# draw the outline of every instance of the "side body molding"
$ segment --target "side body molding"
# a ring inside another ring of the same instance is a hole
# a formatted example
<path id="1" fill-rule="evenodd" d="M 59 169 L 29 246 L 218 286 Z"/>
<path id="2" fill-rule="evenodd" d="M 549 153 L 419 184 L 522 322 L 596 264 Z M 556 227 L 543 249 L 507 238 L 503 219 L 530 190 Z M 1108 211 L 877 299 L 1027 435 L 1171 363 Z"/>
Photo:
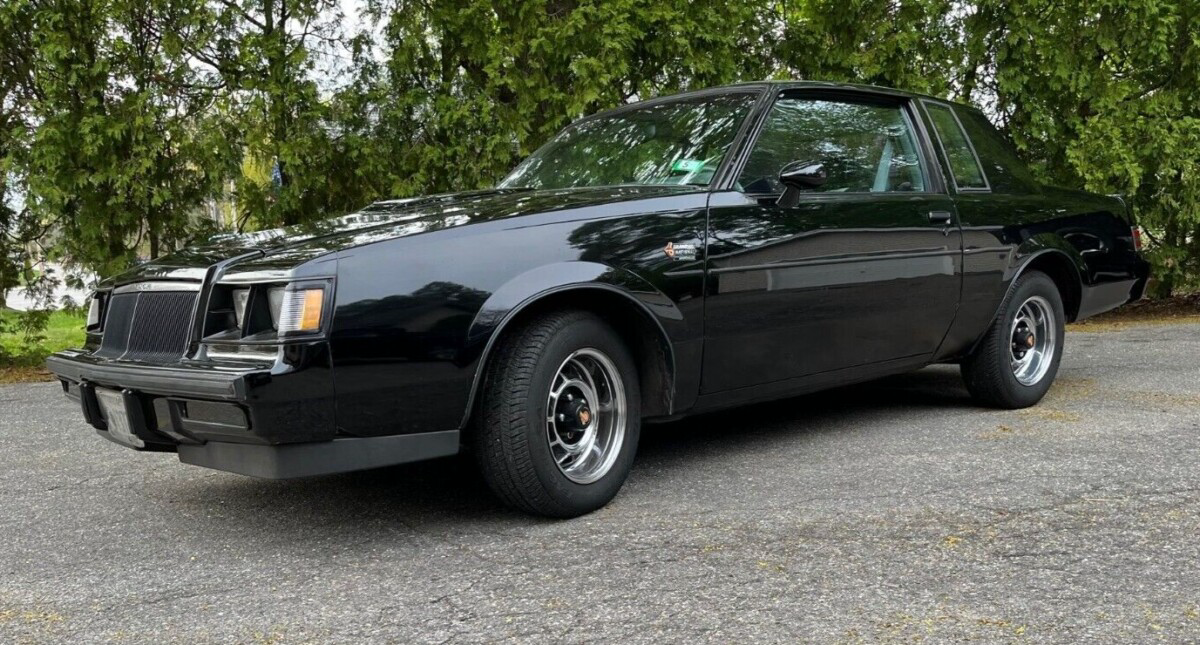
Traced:
<path id="1" fill-rule="evenodd" d="M 589 291 L 604 293 L 608 302 L 618 299 L 629 307 L 641 312 L 654 331 L 665 355 L 668 385 L 673 389 L 677 381 L 675 339 L 667 329 L 683 325 L 683 314 L 672 300 L 649 283 L 631 272 L 590 261 L 568 261 L 541 266 L 518 275 L 499 288 L 486 300 L 470 326 L 460 360 L 464 364 L 474 363 L 474 374 L 467 406 L 459 428 L 465 428 L 471 416 L 488 359 L 492 354 L 498 341 L 521 313 L 547 299 L 576 293 L 585 294 Z M 673 402 L 676 396 L 671 392 L 668 400 Z"/>

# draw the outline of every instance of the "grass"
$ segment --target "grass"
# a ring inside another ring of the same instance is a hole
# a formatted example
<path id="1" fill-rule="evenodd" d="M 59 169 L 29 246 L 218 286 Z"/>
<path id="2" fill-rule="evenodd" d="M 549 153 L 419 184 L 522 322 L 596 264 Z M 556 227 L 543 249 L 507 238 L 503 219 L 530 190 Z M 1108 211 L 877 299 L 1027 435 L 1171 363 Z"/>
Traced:
<path id="1" fill-rule="evenodd" d="M 52 312 L 46 328 L 41 334 L 42 338 L 34 343 L 29 343 L 20 330 L 15 329 L 18 312 L 6 309 L 1 312 L 0 337 L 0 383 L 40 380 L 48 380 L 51 376 L 44 369 L 43 362 L 48 355 L 66 348 L 83 346 L 85 338 L 84 329 L 85 319 L 83 315 L 74 315 L 59 311 Z"/>

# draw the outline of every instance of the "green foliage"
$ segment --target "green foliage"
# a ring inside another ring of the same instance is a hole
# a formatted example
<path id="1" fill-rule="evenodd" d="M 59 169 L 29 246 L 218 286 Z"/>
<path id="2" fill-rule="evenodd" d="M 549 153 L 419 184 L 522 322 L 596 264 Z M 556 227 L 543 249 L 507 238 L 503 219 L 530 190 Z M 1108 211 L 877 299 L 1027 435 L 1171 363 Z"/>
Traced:
<path id="1" fill-rule="evenodd" d="M 490 186 L 568 122 L 587 113 L 664 93 L 743 80 L 793 77 L 889 85 L 977 103 L 1011 136 L 1042 182 L 1128 195 L 1151 240 L 1160 293 L 1195 286 L 1200 266 L 1200 11 L 1195 1 L 1141 0 L 801 0 L 771 4 L 744 0 L 368 0 L 363 23 L 351 32 L 336 0 L 8 0 L 0 5 L 0 295 L 18 283 L 26 269 L 45 257 L 108 274 L 139 256 L 159 256 L 210 230 L 267 228 L 345 213 L 376 199 Z"/>
<path id="2" fill-rule="evenodd" d="M 370 191 L 379 195 L 404 195 L 484 187 L 492 184 L 567 123 L 587 113 L 659 94 L 765 76 L 770 69 L 770 20 L 763 20 L 757 3 L 674 0 L 597 0 L 577 3 L 533 1 L 431 3 L 397 0 L 372 6 L 373 15 L 384 24 L 383 46 L 389 54 L 381 64 L 365 63 L 357 83 L 342 97 L 348 104 L 371 105 L 377 110 L 378 121 L 355 123 L 372 146 L 363 163 L 374 164 Z"/>
<path id="3" fill-rule="evenodd" d="M 963 68 L 963 28 L 953 12 L 964 9 L 964 4 L 950 0 L 810 0 L 806 2 L 788 3 L 783 23 L 785 36 L 777 51 L 784 72 L 779 76 L 872 84 L 899 88 L 936 95 L 951 95 L 963 80 L 957 76 Z"/>
<path id="4" fill-rule="evenodd" d="M 1161 294 L 1166 295 L 1200 276 L 1200 5 L 1152 0 L 1105 0 L 1098 2 L 1062 3 L 1051 0 L 1026 0 L 1016 3 L 993 0 L 981 3 L 971 27 L 981 35 L 990 62 L 997 107 L 1017 143 L 1049 182 L 1101 192 L 1120 192 L 1132 197 L 1136 213 L 1154 241 L 1153 257 Z"/>
<path id="5" fill-rule="evenodd" d="M 41 365 L 49 354 L 71 347 L 81 347 L 85 340 L 84 327 L 85 319 L 82 314 L 63 311 L 45 312 L 40 313 L 38 319 L 39 329 L 32 335 L 27 334 L 28 324 L 23 313 L 10 310 L 0 310 L 0 364 L 36 367 Z"/>

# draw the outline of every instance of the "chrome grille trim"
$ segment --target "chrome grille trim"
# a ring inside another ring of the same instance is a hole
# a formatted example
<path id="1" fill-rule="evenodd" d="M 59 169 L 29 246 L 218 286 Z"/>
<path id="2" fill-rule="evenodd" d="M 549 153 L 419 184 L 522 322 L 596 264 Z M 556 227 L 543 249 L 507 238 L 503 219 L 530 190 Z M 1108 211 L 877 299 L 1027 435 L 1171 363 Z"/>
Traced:
<path id="1" fill-rule="evenodd" d="M 114 294 L 175 291 L 186 292 L 197 292 L 201 289 L 201 284 L 197 282 L 148 281 L 127 284 L 114 288 L 112 292 Z"/>

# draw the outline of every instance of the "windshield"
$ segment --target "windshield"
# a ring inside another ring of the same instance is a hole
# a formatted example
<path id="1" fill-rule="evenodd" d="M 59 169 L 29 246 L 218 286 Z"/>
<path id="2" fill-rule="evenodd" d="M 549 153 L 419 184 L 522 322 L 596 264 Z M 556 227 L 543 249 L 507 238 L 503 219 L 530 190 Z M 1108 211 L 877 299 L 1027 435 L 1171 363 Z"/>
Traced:
<path id="1" fill-rule="evenodd" d="M 503 188 L 560 188 L 623 185 L 685 185 L 708 186 L 756 97 L 749 92 L 697 97 L 654 104 L 592 119 L 570 126 L 520 164 L 499 186 Z"/>

